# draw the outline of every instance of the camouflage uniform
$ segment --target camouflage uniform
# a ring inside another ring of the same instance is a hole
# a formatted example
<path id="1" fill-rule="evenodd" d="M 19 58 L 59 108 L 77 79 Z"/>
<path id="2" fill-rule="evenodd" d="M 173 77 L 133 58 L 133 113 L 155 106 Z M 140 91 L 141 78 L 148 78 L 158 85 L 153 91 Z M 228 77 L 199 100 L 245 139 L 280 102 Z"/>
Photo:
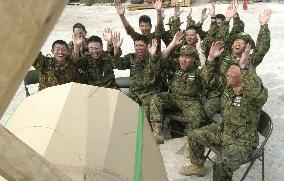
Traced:
<path id="1" fill-rule="evenodd" d="M 148 119 L 149 117 L 149 107 L 150 101 L 154 94 L 161 92 L 161 75 L 160 54 L 153 57 L 149 53 L 144 60 L 138 59 L 135 53 L 131 53 L 119 58 L 115 57 L 113 61 L 117 69 L 121 70 L 130 69 L 130 86 L 128 96 L 140 105 L 144 107 Z"/>
<path id="2" fill-rule="evenodd" d="M 161 28 L 156 27 L 155 31 L 154 32 L 149 34 L 150 35 L 147 35 L 148 42 L 151 43 L 152 39 L 157 39 L 158 43 L 157 51 L 160 51 L 161 49 L 161 36 L 160 38 L 161 33 L 159 32 Z M 138 37 L 142 35 L 142 34 L 139 33 L 134 30 L 132 26 L 127 26 L 125 29 L 128 35 L 130 35 L 130 36 L 133 40 L 137 39 L 135 38 Z"/>
<path id="3" fill-rule="evenodd" d="M 102 56 L 98 59 L 94 59 L 90 54 L 86 54 L 74 61 L 76 65 L 80 71 L 80 81 L 89 85 L 97 86 L 101 87 L 118 89 L 119 88 L 115 81 L 115 76 L 113 70 L 112 56 L 107 52 L 103 52 Z"/>
<path id="4" fill-rule="evenodd" d="M 54 86 L 71 82 L 76 82 L 77 80 L 77 70 L 73 63 L 72 63 L 71 59 L 67 58 L 67 60 L 65 64 L 59 64 L 55 59 L 50 56 L 45 56 L 40 52 L 38 56 L 33 64 L 33 67 L 40 72 L 39 81 L 39 91 L 44 89 L 48 87 Z"/>
<path id="5" fill-rule="evenodd" d="M 234 94 L 231 88 L 225 83 L 226 81 L 222 77 L 214 75 L 214 67 L 212 63 L 208 63 L 203 67 L 202 76 L 209 84 L 212 84 L 223 90 L 221 98 L 221 105 L 222 123 L 215 123 L 205 127 L 193 131 L 188 135 L 189 140 L 191 160 L 192 163 L 199 166 L 203 166 L 205 159 L 204 152 L 205 152 L 204 148 L 213 145 L 221 146 L 222 151 L 213 167 L 213 181 L 231 181 L 233 173 L 241 165 L 245 162 L 252 150 L 256 148 L 258 144 L 258 135 L 257 128 L 260 115 L 261 109 L 267 99 L 268 94 L 267 90 L 263 85 L 261 80 L 257 75 L 254 69 L 252 68 L 242 71 L 242 73 L 244 80 L 244 84 L 243 93 L 239 95 Z"/>
<path id="6" fill-rule="evenodd" d="M 163 67 L 167 68 L 172 77 L 169 81 L 170 88 L 170 92 L 161 93 L 155 95 L 151 102 L 150 107 L 151 118 L 150 119 L 151 122 L 163 122 L 163 113 L 164 108 L 169 108 L 176 107 L 182 110 L 183 114 L 187 119 L 189 123 L 189 131 L 200 127 L 203 121 L 201 115 L 201 107 L 200 96 L 202 89 L 202 85 L 200 75 L 200 71 L 195 64 L 187 71 L 182 70 L 178 62 L 179 61 L 169 60 L 163 60 Z M 180 54 L 185 54 L 191 56 L 197 57 L 197 52 L 192 46 L 188 45 L 183 47 L 182 48 Z"/>
<path id="7" fill-rule="evenodd" d="M 230 46 L 227 46 L 226 49 L 227 52 L 231 51 L 231 47 L 232 37 L 241 32 L 243 32 L 244 28 L 244 23 L 240 18 L 238 14 L 236 14 L 233 19 L 233 27 L 230 33 L 229 30 L 229 23 L 228 21 L 224 21 L 222 25 L 218 27 L 216 22 L 210 24 L 210 29 L 208 30 L 206 38 L 203 40 L 202 45 L 204 52 L 205 56 L 207 57 L 209 53 L 210 48 L 213 42 L 218 41 L 222 41 L 227 43 L 224 44 L 230 44 Z M 209 119 L 210 119 L 216 114 L 220 113 L 221 108 L 220 105 L 220 99 L 221 93 L 213 87 L 210 87 L 204 83 L 204 90 L 202 98 L 203 105 L 203 109 L 205 116 Z M 221 61 L 219 61 L 214 65 L 215 67 L 216 65 L 215 70 L 219 70 Z M 224 70 L 228 70 L 226 65 Z"/>

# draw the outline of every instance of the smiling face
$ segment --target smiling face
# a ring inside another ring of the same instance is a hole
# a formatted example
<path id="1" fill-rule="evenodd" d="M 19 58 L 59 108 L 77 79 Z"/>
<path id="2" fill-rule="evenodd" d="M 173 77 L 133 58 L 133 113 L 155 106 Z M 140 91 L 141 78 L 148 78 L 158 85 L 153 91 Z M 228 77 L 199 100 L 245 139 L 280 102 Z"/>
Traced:
<path id="1" fill-rule="evenodd" d="M 240 67 L 236 65 L 231 65 L 229 69 L 227 70 L 226 74 L 227 84 L 232 87 L 236 87 L 237 86 L 241 83 L 242 79 L 241 73 L 240 71 Z"/>
<path id="2" fill-rule="evenodd" d="M 244 40 L 240 39 L 236 39 L 233 44 L 232 46 L 233 54 L 234 55 L 238 57 L 241 57 L 242 53 L 245 51 L 246 47 L 246 42 Z"/>
<path id="3" fill-rule="evenodd" d="M 185 71 L 190 69 L 192 66 L 195 60 L 195 57 L 187 55 L 181 55 L 180 54 L 179 59 L 180 68 Z"/>
<path id="4" fill-rule="evenodd" d="M 149 22 L 140 22 L 139 27 L 141 31 L 142 35 L 149 35 L 151 31 L 151 26 Z"/>
<path id="5" fill-rule="evenodd" d="M 146 56 L 148 52 L 148 49 L 147 44 L 144 44 L 146 43 L 140 40 L 134 42 L 134 47 L 136 55 L 139 59 L 144 59 Z"/>
<path id="6" fill-rule="evenodd" d="M 55 60 L 59 62 L 58 63 L 62 64 L 66 63 L 66 61 L 68 54 L 68 47 L 67 49 L 66 45 L 60 44 L 55 44 L 51 51 L 53 54 Z"/>
<path id="7" fill-rule="evenodd" d="M 79 38 L 84 37 L 82 38 L 86 38 L 86 34 L 87 34 L 84 30 L 83 28 L 74 28 L 74 30 L 73 30 L 75 35 L 79 37 Z"/>
<path id="8" fill-rule="evenodd" d="M 189 29 L 185 31 L 185 39 L 187 44 L 190 45 L 195 44 L 197 41 L 196 30 L 192 29 Z"/>
<path id="9" fill-rule="evenodd" d="M 92 56 L 94 59 L 98 59 L 102 56 L 103 50 L 103 49 L 102 45 L 98 42 L 89 42 L 88 44 L 88 48 L 89 52 Z"/>

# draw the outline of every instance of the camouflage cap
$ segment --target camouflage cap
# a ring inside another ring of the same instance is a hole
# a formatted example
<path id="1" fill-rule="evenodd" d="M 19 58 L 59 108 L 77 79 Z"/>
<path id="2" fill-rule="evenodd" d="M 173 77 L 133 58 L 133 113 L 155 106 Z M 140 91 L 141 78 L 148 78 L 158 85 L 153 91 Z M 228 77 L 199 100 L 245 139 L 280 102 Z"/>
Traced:
<path id="1" fill-rule="evenodd" d="M 254 49 L 255 47 L 255 43 L 253 39 L 252 39 L 250 35 L 243 32 L 241 33 L 239 33 L 234 36 L 233 35 L 233 39 L 232 44 L 235 40 L 240 39 L 241 39 L 245 41 L 245 42 L 250 44 L 251 45 L 251 49 Z"/>
<path id="2" fill-rule="evenodd" d="M 198 57 L 198 53 L 195 48 L 196 47 L 194 47 L 190 45 L 185 45 L 181 47 L 180 51 L 180 55 L 186 55 L 196 57 Z"/>

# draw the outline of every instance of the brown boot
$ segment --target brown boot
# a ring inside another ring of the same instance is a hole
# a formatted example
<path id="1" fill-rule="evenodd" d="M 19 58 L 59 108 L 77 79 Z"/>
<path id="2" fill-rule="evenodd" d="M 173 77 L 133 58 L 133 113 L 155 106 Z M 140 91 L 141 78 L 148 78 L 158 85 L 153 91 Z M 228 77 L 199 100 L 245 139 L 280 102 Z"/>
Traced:
<path id="1" fill-rule="evenodd" d="M 206 170 L 204 166 L 190 165 L 186 166 L 182 166 L 179 171 L 182 175 L 188 176 L 195 175 L 199 177 L 203 177 L 206 173 Z"/>
<path id="2" fill-rule="evenodd" d="M 162 124 L 159 122 L 151 122 L 152 130 L 154 136 L 156 140 L 157 144 L 164 144 L 164 138 L 161 131 L 162 129 Z"/>

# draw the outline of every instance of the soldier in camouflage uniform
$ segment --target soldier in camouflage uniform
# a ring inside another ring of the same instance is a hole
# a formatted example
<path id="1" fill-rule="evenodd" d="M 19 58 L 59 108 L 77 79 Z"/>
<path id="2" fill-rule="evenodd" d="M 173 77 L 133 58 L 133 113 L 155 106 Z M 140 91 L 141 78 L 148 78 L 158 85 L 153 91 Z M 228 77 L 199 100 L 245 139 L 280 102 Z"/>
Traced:
<path id="1" fill-rule="evenodd" d="M 161 87 L 160 85 L 161 81 L 161 76 L 160 53 L 156 53 L 157 49 L 157 41 L 153 40 L 152 44 L 150 49 L 148 49 L 148 40 L 146 36 L 140 35 L 134 41 L 134 45 L 135 53 L 131 53 L 126 55 L 122 57 L 117 56 L 118 50 L 122 43 L 122 41 L 119 36 L 113 36 L 114 54 L 114 58 L 113 62 L 114 62 L 116 68 L 120 70 L 130 69 L 130 86 L 128 96 L 133 100 L 139 104 L 139 105 L 144 107 L 146 116 L 150 121 L 149 116 L 150 118 L 149 107 L 150 101 L 156 93 L 161 93 Z"/>
<path id="2" fill-rule="evenodd" d="M 168 69 L 168 72 L 172 75 L 169 77 L 173 77 L 169 80 L 169 86 L 170 92 L 166 92 L 155 95 L 151 101 L 150 108 L 150 119 L 151 123 L 155 129 L 153 131 L 155 137 L 160 136 L 162 125 L 163 118 L 164 108 L 171 108 L 176 107 L 182 110 L 183 114 L 187 119 L 189 124 L 189 131 L 200 127 L 202 122 L 204 122 L 201 116 L 201 108 L 200 95 L 202 91 L 202 82 L 200 76 L 200 71 L 194 61 L 199 58 L 204 65 L 206 58 L 202 53 L 198 54 L 201 50 L 201 41 L 199 37 L 198 46 L 197 44 L 196 49 L 189 45 L 185 45 L 181 48 L 179 57 L 178 61 L 171 59 L 165 59 L 176 46 L 181 43 L 182 33 L 178 32 L 175 36 L 173 40 L 165 50 L 163 51 L 161 63 L 164 68 Z"/>
<path id="3" fill-rule="evenodd" d="M 226 77 L 220 76 L 215 70 L 214 62 L 217 56 L 221 54 L 224 49 L 222 49 L 222 43 L 217 42 L 212 45 L 208 58 L 208 61 L 202 69 L 202 78 L 211 86 L 217 86 L 220 91 L 222 91 L 221 102 L 221 107 L 222 123 L 214 123 L 208 126 L 197 129 L 189 133 L 190 154 L 192 165 L 188 166 L 184 166 L 180 169 L 180 173 L 187 176 L 191 175 L 204 176 L 206 172 L 204 166 L 205 158 L 204 154 L 205 150 L 204 148 L 211 145 L 221 146 L 222 151 L 213 166 L 213 181 L 232 181 L 233 172 L 239 168 L 243 164 L 250 154 L 258 145 L 258 134 L 257 129 L 262 107 L 266 101 L 268 96 L 268 91 L 263 85 L 261 80 L 257 75 L 253 67 L 249 67 L 248 58 L 249 52 L 244 53 L 239 64 L 232 64 L 226 72 Z"/>
<path id="4" fill-rule="evenodd" d="M 81 38 L 83 39 L 82 43 L 80 47 L 80 53 L 83 54 L 88 53 L 87 39 L 86 37 L 87 33 L 86 29 L 84 25 L 80 23 L 77 23 L 73 25 L 73 39 L 76 38 Z M 73 41 L 71 41 L 68 43 L 69 51 L 73 53 L 74 47 Z"/>
<path id="5" fill-rule="evenodd" d="M 49 55 L 45 56 L 40 52 L 33 64 L 33 67 L 40 72 L 39 81 L 39 91 L 45 89 L 45 88 L 58 85 L 77 81 L 77 70 L 70 58 L 68 56 L 68 46 L 66 42 L 62 40 L 56 40 L 52 45 L 52 50 L 53 57 Z"/>
<path id="6" fill-rule="evenodd" d="M 89 53 L 88 54 L 84 54 L 80 56 L 80 49 L 82 42 L 82 38 L 75 38 L 74 41 L 74 61 L 76 65 L 80 71 L 80 78 L 81 82 L 90 85 L 102 87 L 118 89 L 119 88 L 115 81 L 115 75 L 114 77 L 112 58 L 111 54 L 107 51 L 103 51 L 103 45 L 102 40 L 100 37 L 96 36 L 92 36 L 88 39 L 87 43 L 89 51 Z"/>
<path id="7" fill-rule="evenodd" d="M 130 35 L 133 40 L 137 39 L 140 35 L 143 35 L 147 37 L 149 43 L 150 41 L 151 43 L 152 39 L 156 39 L 158 42 L 158 51 L 162 50 L 161 49 L 160 34 L 161 33 L 156 31 L 160 29 L 161 28 L 156 28 L 154 32 L 152 34 L 151 32 L 152 26 L 151 22 L 151 18 L 149 16 L 145 15 L 140 16 L 139 21 L 139 27 L 141 31 L 141 33 L 136 32 L 133 28 L 129 23 L 126 18 L 124 14 L 125 12 L 125 6 L 122 5 L 120 1 L 116 1 L 115 4 L 115 6 L 117 10 L 117 12 L 120 17 L 124 27 L 128 35 Z M 161 13 L 162 15 L 162 1 L 160 0 L 156 0 L 154 4 L 153 2 L 153 6 L 157 11 L 157 25 L 160 25 L 160 23 L 162 20 Z"/>

